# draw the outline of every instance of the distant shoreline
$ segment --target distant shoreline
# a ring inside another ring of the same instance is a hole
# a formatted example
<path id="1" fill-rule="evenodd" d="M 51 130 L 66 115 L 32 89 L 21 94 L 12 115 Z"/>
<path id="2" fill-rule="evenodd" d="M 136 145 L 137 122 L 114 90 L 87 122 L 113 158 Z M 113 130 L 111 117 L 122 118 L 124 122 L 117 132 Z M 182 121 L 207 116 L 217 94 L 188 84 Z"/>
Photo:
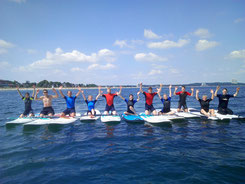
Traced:
<path id="1" fill-rule="evenodd" d="M 195 85 L 184 85 L 187 87 L 199 88 L 206 87 L 215 87 L 216 89 L 216 85 L 199 86 Z M 0 91 L 12 91 L 17 90 L 16 88 L 0 88 Z M 62 90 L 76 90 L 79 88 L 75 87 L 71 87 L 67 88 L 63 87 Z M 232 87 L 245 86 L 245 85 L 238 85 L 235 84 L 231 85 L 224 85 L 222 86 L 228 87 Z M 91 89 L 98 89 L 98 87 L 81 87 L 82 90 Z M 19 88 L 19 90 L 23 91 L 28 90 L 33 90 L 33 88 Z M 46 89 L 48 90 L 52 90 L 52 88 L 46 88 L 40 87 L 42 88 L 36 87 L 36 89 L 42 90 Z M 131 89 L 136 88 L 140 88 L 138 87 L 130 87 L 126 86 L 126 87 L 123 86 L 123 88 L 128 88 Z M 180 87 L 182 85 L 172 85 L 172 90 L 176 86 Z M 110 88 L 114 89 L 118 89 L 119 87 L 120 86 L 117 86 L 113 87 Z M 163 88 L 168 88 L 169 85 L 163 85 Z M 149 85 L 144 86 L 143 84 L 143 88 L 147 88 L 151 85 Z M 152 85 L 153 88 L 158 88 L 159 86 Z M 101 89 L 105 89 L 108 87 L 101 87 Z M 57 90 L 60 88 L 56 87 L 54 88 Z"/>

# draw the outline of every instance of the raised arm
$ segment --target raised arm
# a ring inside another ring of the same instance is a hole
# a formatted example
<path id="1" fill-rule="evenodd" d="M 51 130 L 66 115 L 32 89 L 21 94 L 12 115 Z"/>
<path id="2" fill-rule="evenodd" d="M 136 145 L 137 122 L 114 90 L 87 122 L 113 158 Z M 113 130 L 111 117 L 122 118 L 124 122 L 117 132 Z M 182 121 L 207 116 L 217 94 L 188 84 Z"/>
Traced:
<path id="1" fill-rule="evenodd" d="M 176 92 L 178 88 L 176 85 L 174 92 L 174 95 L 176 95 Z"/>
<path id="2" fill-rule="evenodd" d="M 211 97 L 212 101 L 214 98 L 214 90 L 212 88 L 210 91 L 211 95 L 212 93 Z"/>
<path id="3" fill-rule="evenodd" d="M 17 88 L 17 91 L 21 98 L 23 98 L 23 95 L 21 93 L 19 89 L 19 86 L 15 87 Z"/>
<path id="4" fill-rule="evenodd" d="M 236 87 L 236 94 L 235 92 L 234 97 L 236 97 L 238 95 L 240 88 L 239 86 L 237 89 Z"/>
<path id="5" fill-rule="evenodd" d="M 196 93 L 196 100 L 200 101 L 199 100 L 199 90 L 197 88 Z"/>
<path id="6" fill-rule="evenodd" d="M 98 95 L 96 96 L 96 100 L 98 100 L 98 99 L 101 95 L 101 86 L 99 86 L 98 89 Z"/>
<path id="7" fill-rule="evenodd" d="M 35 93 L 35 87 L 37 86 L 33 85 L 33 90 L 32 97 L 34 97 Z"/>
<path id="8" fill-rule="evenodd" d="M 194 88 L 191 88 L 191 92 L 192 90 L 191 95 L 192 97 L 194 94 Z"/>
<path id="9" fill-rule="evenodd" d="M 217 93 L 220 88 L 220 86 L 217 86 L 216 89 L 214 96 L 216 97 L 217 95 Z"/>
<path id="10" fill-rule="evenodd" d="M 118 91 L 117 95 L 123 100 L 125 100 L 125 98 L 121 96 L 121 95 Z"/>
<path id="11" fill-rule="evenodd" d="M 162 89 L 162 86 L 164 85 L 160 84 L 160 88 L 157 89 L 157 93 L 160 93 Z"/>
<path id="12" fill-rule="evenodd" d="M 37 89 L 36 92 L 34 99 L 35 100 L 42 100 L 43 98 L 42 97 L 38 98 L 37 99 L 38 92 L 39 94 L 39 89 Z"/>
<path id="13" fill-rule="evenodd" d="M 122 90 L 122 86 L 120 86 L 120 91 L 119 89 L 118 95 L 121 94 Z"/>
<path id="14" fill-rule="evenodd" d="M 137 92 L 137 98 L 138 96 L 137 101 L 141 100 L 140 99 L 140 92 L 141 91 Z"/>
<path id="15" fill-rule="evenodd" d="M 84 94 L 84 92 L 85 91 L 81 90 L 82 96 L 85 102 L 87 100 Z"/>
<path id="16" fill-rule="evenodd" d="M 172 85 L 169 85 L 169 97 L 172 97 L 172 90 L 171 92 Z"/>
<path id="17" fill-rule="evenodd" d="M 140 92 L 143 93 L 142 84 L 141 82 L 140 85 Z"/>
<path id="18" fill-rule="evenodd" d="M 64 99 L 65 96 L 61 90 L 62 90 L 63 86 L 60 86 L 59 88 L 59 92 Z"/>
<path id="19" fill-rule="evenodd" d="M 161 90 L 159 89 L 157 89 L 157 93 L 160 99 L 162 99 L 161 94 Z"/>
<path id="20" fill-rule="evenodd" d="M 78 97 L 81 92 L 81 87 L 79 85 L 78 89 L 78 93 L 77 91 L 76 97 Z"/>
<path id="21" fill-rule="evenodd" d="M 52 98 L 58 98 L 58 94 L 55 88 L 52 89 L 55 94 L 56 95 L 52 95 Z"/>

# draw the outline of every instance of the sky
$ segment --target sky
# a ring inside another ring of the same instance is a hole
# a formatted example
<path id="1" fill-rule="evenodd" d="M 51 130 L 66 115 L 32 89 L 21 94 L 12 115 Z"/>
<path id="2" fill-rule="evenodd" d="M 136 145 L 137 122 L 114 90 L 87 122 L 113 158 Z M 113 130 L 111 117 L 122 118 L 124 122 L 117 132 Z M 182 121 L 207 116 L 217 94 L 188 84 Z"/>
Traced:
<path id="1" fill-rule="evenodd" d="M 142 82 L 146 84 L 183 84 L 197 82 L 230 82 L 233 78 L 241 82 L 245 82 L 245 0 L 187 0 L 183 1 L 177 0 L 153 0 L 68 0 L 0 0 L 0 79 L 10 80 L 38 82 L 44 80 L 89 84 L 93 83 L 101 85 L 132 85 Z"/>

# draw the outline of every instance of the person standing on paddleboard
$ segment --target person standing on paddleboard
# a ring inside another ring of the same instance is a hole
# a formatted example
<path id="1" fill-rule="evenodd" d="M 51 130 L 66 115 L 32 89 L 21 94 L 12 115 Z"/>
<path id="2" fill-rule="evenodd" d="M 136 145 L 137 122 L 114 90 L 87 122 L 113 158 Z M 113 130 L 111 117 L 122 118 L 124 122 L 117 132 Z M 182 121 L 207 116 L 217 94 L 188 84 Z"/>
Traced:
<path id="1" fill-rule="evenodd" d="M 106 115 L 109 115 L 109 111 L 112 111 L 110 112 L 114 115 L 118 114 L 117 113 L 114 106 L 113 101 L 114 101 L 114 97 L 117 96 L 117 93 L 112 94 L 111 92 L 111 88 L 109 86 L 107 89 L 107 94 L 103 94 L 103 91 L 100 92 L 100 95 L 106 99 L 106 103 L 105 112 Z"/>
<path id="2" fill-rule="evenodd" d="M 79 86 L 78 90 L 79 90 L 77 94 L 74 96 L 72 96 L 72 91 L 68 90 L 67 92 L 67 96 L 65 96 L 61 90 L 62 90 L 63 86 L 60 86 L 59 88 L 59 92 L 64 99 L 65 99 L 67 106 L 67 108 L 61 113 L 61 117 L 63 117 L 67 115 L 71 115 L 69 116 L 74 117 L 76 116 L 75 105 L 75 101 L 76 99 L 79 95 L 81 91 L 81 89 Z"/>
<path id="3" fill-rule="evenodd" d="M 98 87 L 99 93 L 98 95 L 97 95 L 95 100 L 93 100 L 93 96 L 91 95 L 88 96 L 88 98 L 87 100 L 84 94 L 84 91 L 81 91 L 83 98 L 86 103 L 88 107 L 87 116 L 88 114 L 91 118 L 95 118 L 94 117 L 96 114 L 95 108 L 95 104 L 97 101 L 101 94 L 101 88 L 100 86 Z"/>
<path id="4" fill-rule="evenodd" d="M 39 92 L 39 89 L 37 89 L 34 100 L 42 100 L 43 102 L 43 106 L 44 106 L 41 112 L 40 113 L 40 117 L 47 116 L 45 115 L 52 116 L 55 114 L 55 113 L 52 107 L 52 99 L 54 98 L 58 98 L 58 94 L 56 90 L 54 88 L 52 89 L 55 94 L 56 95 L 48 95 L 48 90 L 46 89 L 43 90 L 43 95 L 45 95 L 38 98 L 37 96 Z"/>
<path id="5" fill-rule="evenodd" d="M 238 95 L 240 88 L 236 88 L 236 90 L 235 94 L 231 95 L 226 93 L 228 93 L 228 92 L 226 88 L 225 87 L 222 91 L 222 94 L 217 94 L 217 93 L 220 88 L 220 86 L 217 86 L 216 90 L 214 95 L 219 98 L 218 113 L 225 115 L 228 114 L 233 114 L 233 111 L 232 110 L 228 108 L 229 98 L 234 97 L 236 97 Z"/>
<path id="6" fill-rule="evenodd" d="M 143 95 L 144 94 L 146 102 L 145 105 L 145 114 L 147 115 L 151 115 L 149 114 L 153 113 L 153 115 L 157 115 L 157 111 L 155 109 L 153 105 L 153 101 L 154 97 L 157 93 L 160 93 L 162 88 L 162 84 L 160 84 L 160 88 L 156 90 L 158 91 L 153 93 L 152 91 L 152 87 L 149 87 L 148 89 L 148 93 L 143 91 L 142 87 L 142 83 L 140 83 L 140 91 Z"/>
<path id="7" fill-rule="evenodd" d="M 163 94 L 163 96 L 162 98 L 160 93 L 159 91 L 158 95 L 160 99 L 163 104 L 163 109 L 159 112 L 159 116 L 160 115 L 168 114 L 168 115 L 176 113 L 173 111 L 171 111 L 171 100 L 172 94 L 171 90 L 172 86 L 171 84 L 169 87 L 169 96 L 168 98 L 167 94 Z"/>
<path id="8" fill-rule="evenodd" d="M 137 100 L 134 100 L 134 97 L 131 93 L 129 96 L 129 100 L 121 96 L 122 86 L 120 86 L 120 92 L 118 94 L 119 97 L 124 100 L 127 104 L 127 111 L 123 113 L 126 115 L 137 115 L 137 114 L 134 108 L 134 104 L 140 100 L 139 94 L 141 93 L 139 91 L 137 94 L 137 98 L 138 96 Z"/>
<path id="9" fill-rule="evenodd" d="M 201 100 L 199 97 L 199 91 L 197 88 L 196 93 L 196 100 L 200 102 L 201 108 L 201 109 L 200 113 L 203 114 L 208 117 L 212 116 L 215 117 L 214 109 L 209 109 L 209 105 L 210 101 L 212 101 L 214 98 L 214 91 L 211 89 L 210 91 L 212 95 L 210 99 L 207 98 L 207 95 L 203 95 Z"/>
<path id="10" fill-rule="evenodd" d="M 22 95 L 20 91 L 18 85 L 17 87 L 17 91 L 21 97 L 24 102 L 25 106 L 25 110 L 24 111 L 20 116 L 20 118 L 25 117 L 28 115 L 29 115 L 29 117 L 35 116 L 34 115 L 34 113 L 31 106 L 32 105 L 32 101 L 34 100 L 35 89 L 35 85 L 33 85 L 33 93 L 31 97 L 30 98 L 30 94 L 28 92 L 24 94 L 26 95 L 24 96 Z"/>
<path id="11" fill-rule="evenodd" d="M 181 91 L 180 91 L 176 93 L 176 92 L 178 88 L 177 85 L 175 88 L 174 95 L 179 95 L 179 100 L 178 107 L 177 111 L 179 112 L 181 111 L 181 107 L 183 107 L 184 111 L 187 112 L 188 112 L 188 108 L 186 102 L 186 97 L 189 96 L 193 96 L 194 92 L 194 88 L 191 88 L 192 93 L 190 93 L 185 90 L 185 86 L 182 86 Z"/>

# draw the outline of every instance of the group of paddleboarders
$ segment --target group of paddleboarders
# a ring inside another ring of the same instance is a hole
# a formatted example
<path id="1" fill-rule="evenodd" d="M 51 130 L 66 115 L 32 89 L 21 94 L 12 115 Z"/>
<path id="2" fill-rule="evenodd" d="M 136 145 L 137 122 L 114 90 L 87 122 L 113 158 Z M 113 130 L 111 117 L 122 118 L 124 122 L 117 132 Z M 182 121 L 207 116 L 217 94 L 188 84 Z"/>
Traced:
<path id="1" fill-rule="evenodd" d="M 65 96 L 62 91 L 63 87 L 61 85 L 59 88 L 59 92 L 66 102 L 67 108 L 59 116 L 64 117 L 67 115 L 74 117 L 76 116 L 75 105 L 75 100 L 81 93 L 84 100 L 88 108 L 87 115 L 93 117 L 96 115 L 95 105 L 100 95 L 106 99 L 106 105 L 104 114 L 109 115 L 110 111 L 113 116 L 117 114 L 116 110 L 114 106 L 114 99 L 117 95 L 126 102 L 127 106 L 127 111 L 124 112 L 124 114 L 129 115 L 137 115 L 134 105 L 140 100 L 140 92 L 145 96 L 145 114 L 148 115 L 152 114 L 155 115 L 163 115 L 167 114 L 170 115 L 176 112 L 171 110 L 172 85 L 169 86 L 169 95 L 164 93 L 161 97 L 161 93 L 163 85 L 161 83 L 159 89 L 158 87 L 156 92 L 153 92 L 152 86 L 148 88 L 147 92 L 143 91 L 142 87 L 142 83 L 140 83 L 140 90 L 137 94 L 137 100 L 135 100 L 133 94 L 130 94 L 128 99 L 123 97 L 121 94 L 122 90 L 121 86 L 119 92 L 112 93 L 110 87 L 107 88 L 107 93 L 105 94 L 101 91 L 101 87 L 98 87 L 98 94 L 94 101 L 92 95 L 89 95 L 87 99 L 79 86 L 78 91 L 75 96 L 72 95 L 72 91 L 68 90 Z M 211 116 L 215 116 L 214 109 L 209 108 L 211 102 L 215 97 L 219 97 L 218 113 L 225 115 L 226 114 L 233 114 L 232 110 L 228 108 L 229 98 L 236 97 L 238 94 L 240 88 L 237 88 L 235 94 L 230 95 L 225 87 L 222 91 L 222 94 L 217 94 L 221 86 L 217 86 L 216 91 L 210 90 L 211 94 L 211 98 L 208 98 L 207 95 L 203 95 L 201 100 L 199 97 L 199 89 L 196 90 L 196 100 L 199 101 L 201 108 L 200 113 L 208 117 Z M 25 106 L 25 111 L 19 117 L 34 116 L 34 113 L 31 105 L 33 100 L 39 100 L 43 102 L 43 108 L 40 113 L 40 117 L 49 116 L 54 116 L 55 112 L 52 106 L 52 99 L 58 98 L 58 94 L 55 88 L 52 89 L 55 95 L 49 95 L 47 89 L 43 89 L 43 96 L 38 97 L 40 89 L 35 90 L 35 86 L 33 86 L 33 93 L 31 97 L 29 93 L 25 93 L 24 97 L 17 86 L 17 90 L 19 94 L 24 102 Z M 181 91 L 177 92 L 178 87 L 175 87 L 174 94 L 179 96 L 177 112 L 183 111 L 188 113 L 188 109 L 186 101 L 187 96 L 194 96 L 194 88 L 191 88 L 191 93 L 187 92 L 185 86 L 181 86 Z M 157 93 L 163 105 L 162 111 L 157 112 L 153 105 L 153 100 Z"/>

